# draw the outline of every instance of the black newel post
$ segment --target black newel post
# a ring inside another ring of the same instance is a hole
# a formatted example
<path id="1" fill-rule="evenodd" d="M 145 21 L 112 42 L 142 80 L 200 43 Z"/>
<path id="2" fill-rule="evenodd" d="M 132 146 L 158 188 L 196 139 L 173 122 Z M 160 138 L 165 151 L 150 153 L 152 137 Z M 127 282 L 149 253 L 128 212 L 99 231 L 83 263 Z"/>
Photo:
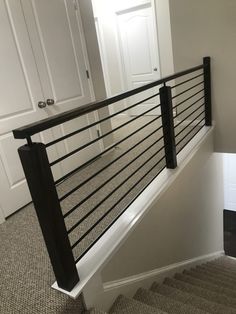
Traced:
<path id="1" fill-rule="evenodd" d="M 18 150 L 26 178 L 31 194 L 42 231 L 57 282 L 59 287 L 68 291 L 72 290 L 74 286 L 78 283 L 79 279 L 65 225 L 53 178 L 52 172 L 50 167 L 46 150 L 45 145 L 41 143 L 34 143 L 31 145 L 26 145 L 19 148 Z"/>
<path id="2" fill-rule="evenodd" d="M 211 126 L 212 124 L 212 115 L 211 96 L 211 61 L 210 57 L 205 57 L 203 58 L 204 72 L 204 86 L 205 104 L 205 125 L 207 126 Z"/>
<path id="3" fill-rule="evenodd" d="M 167 168 L 173 169 L 177 167 L 176 149 L 175 140 L 174 126 L 173 111 L 172 100 L 171 87 L 167 86 L 163 86 L 165 87 L 160 88 L 160 92 L 161 112 L 162 116 L 163 134 L 164 136 L 165 154 Z"/>

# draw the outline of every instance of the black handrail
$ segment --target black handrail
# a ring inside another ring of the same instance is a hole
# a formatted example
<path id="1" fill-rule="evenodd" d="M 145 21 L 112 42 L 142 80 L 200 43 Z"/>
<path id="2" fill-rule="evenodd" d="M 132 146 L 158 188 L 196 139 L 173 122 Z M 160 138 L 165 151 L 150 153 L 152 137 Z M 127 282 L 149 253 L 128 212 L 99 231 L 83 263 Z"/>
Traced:
<path id="1" fill-rule="evenodd" d="M 59 287 L 70 292 L 80 279 L 75 265 L 111 226 L 146 187 L 164 168 L 177 168 L 177 155 L 198 132 L 206 125 L 211 126 L 211 89 L 210 58 L 205 56 L 203 64 L 169 76 L 159 80 L 104 100 L 88 104 L 83 106 L 17 129 L 13 131 L 15 138 L 26 139 L 28 143 L 19 148 L 19 153 L 48 251 L 57 281 Z M 159 95 L 160 104 L 155 104 L 151 109 L 144 111 L 135 117 L 75 149 L 53 161 L 49 162 L 47 148 L 67 138 L 84 131 L 142 103 Z M 153 95 L 88 125 L 84 126 L 49 143 L 45 144 L 32 142 L 31 136 L 35 134 L 102 108 L 150 89 L 159 86 L 158 90 L 154 89 Z M 55 164 L 83 150 L 107 136 L 131 124 L 158 107 L 161 109 L 161 114 L 150 119 L 137 128 L 126 133 L 120 138 L 88 160 L 78 165 L 74 165 L 75 168 L 55 181 L 52 170 Z M 101 160 L 99 167 L 95 164 L 92 172 L 88 172 L 84 178 L 78 176 L 78 181 L 65 194 L 58 196 L 59 189 L 58 184 L 77 172 L 83 170 L 101 157 L 111 152 L 109 158 Z M 99 236 L 94 239 L 91 233 L 92 241 L 84 250 L 78 254 L 73 251 L 103 220 L 113 218 L 109 223 L 105 222 Z M 79 190 L 88 188 L 88 191 L 63 213 L 64 207 L 73 193 L 81 194 Z M 201 85 L 204 82 L 204 88 L 179 101 L 174 107 L 173 100 Z M 107 188 L 106 193 L 96 200 L 97 202 L 84 211 L 84 204 L 95 197 L 103 188 Z M 107 206 L 106 202 L 121 189 L 129 181 L 127 188 L 112 205 Z M 187 77 L 167 85 L 166 83 L 203 69 L 202 73 L 196 73 L 192 78 Z M 199 82 L 193 82 L 194 86 L 187 85 L 184 90 L 178 88 L 204 75 L 204 80 Z M 104 179 L 92 188 L 92 180 L 104 173 Z M 121 144 L 121 152 L 113 154 L 112 150 Z M 89 217 L 91 221 L 80 234 L 80 228 L 87 224 Z M 95 211 L 100 214 L 98 218 L 92 219 Z M 108 185 L 120 176 L 115 185 Z M 173 96 L 172 92 L 175 87 L 178 93 Z M 111 169 L 115 162 L 118 168 Z M 104 170 L 109 170 L 112 174 L 106 174 Z M 119 212 L 114 212 L 120 205 Z M 110 216 L 113 211 L 116 217 Z M 132 139 L 136 143 L 128 143 Z M 203 96 L 196 96 L 203 92 Z M 126 204 L 122 203 L 125 198 Z M 175 119 L 181 117 L 180 121 Z M 146 127 L 151 126 L 151 130 Z M 132 168 L 128 171 L 132 164 Z"/>
<path id="2" fill-rule="evenodd" d="M 12 131 L 16 139 L 23 139 L 31 137 L 33 135 L 66 122 L 86 114 L 90 113 L 127 98 L 135 95 L 139 93 L 162 84 L 180 77 L 197 71 L 203 69 L 205 65 L 201 65 L 185 70 L 150 83 L 137 88 L 114 96 L 100 101 L 87 104 L 80 107 L 42 120 L 19 128 Z"/>

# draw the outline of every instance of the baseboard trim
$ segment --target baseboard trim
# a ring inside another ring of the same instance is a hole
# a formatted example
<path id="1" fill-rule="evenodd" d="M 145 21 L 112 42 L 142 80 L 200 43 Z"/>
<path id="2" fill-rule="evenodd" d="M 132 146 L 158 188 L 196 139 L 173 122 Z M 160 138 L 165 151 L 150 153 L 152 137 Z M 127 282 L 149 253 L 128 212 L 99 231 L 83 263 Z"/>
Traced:
<path id="1" fill-rule="evenodd" d="M 104 292 L 107 292 L 111 290 L 117 289 L 135 284 L 140 283 L 140 284 L 144 281 L 146 281 L 150 279 L 153 281 L 158 279 L 158 278 L 162 279 L 162 278 L 167 276 L 171 276 L 172 274 L 190 267 L 193 267 L 198 264 L 212 260 L 225 254 L 224 251 L 219 251 L 213 253 L 186 260 L 181 262 L 176 263 L 163 267 L 146 272 L 135 275 L 117 280 L 104 283 L 103 285 L 104 289 Z"/>

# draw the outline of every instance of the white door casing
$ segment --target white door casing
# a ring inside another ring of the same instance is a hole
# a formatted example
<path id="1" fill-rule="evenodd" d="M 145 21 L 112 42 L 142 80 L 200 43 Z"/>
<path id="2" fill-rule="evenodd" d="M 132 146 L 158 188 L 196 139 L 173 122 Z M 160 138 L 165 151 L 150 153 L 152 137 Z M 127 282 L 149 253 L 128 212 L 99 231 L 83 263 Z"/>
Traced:
<path id="1" fill-rule="evenodd" d="M 121 54 L 123 61 L 123 67 L 124 75 L 128 89 L 136 88 L 159 79 L 161 75 L 160 70 L 159 51 L 158 46 L 156 26 L 154 14 L 154 9 L 151 3 L 146 4 L 131 8 L 123 11 L 117 12 L 117 20 L 119 33 Z M 158 104 L 159 100 L 157 96 L 151 100 L 147 101 L 141 105 L 130 110 L 130 115 L 135 115 L 140 114 Z M 134 103 L 158 93 L 158 90 L 153 89 L 149 91 L 141 93 L 140 95 L 134 96 L 130 100 L 130 104 Z M 150 115 L 155 115 L 160 114 L 159 108 L 150 112 Z"/>
<path id="2" fill-rule="evenodd" d="M 39 0 L 35 1 L 27 0 L 0 0 L 0 37 L 2 45 L 0 47 L 0 65 L 1 69 L 0 78 L 0 189 L 0 204 L 5 218 L 29 202 L 31 199 L 17 152 L 17 148 L 26 142 L 14 139 L 11 131 L 16 128 L 90 102 L 92 98 L 91 93 L 92 88 L 86 75 L 87 64 L 85 47 L 79 14 L 79 10 L 74 1 L 53 0 L 49 1 Z M 79 118 L 32 137 L 34 141 L 48 142 L 95 120 L 94 114 L 83 118 Z M 85 141 L 97 137 L 96 129 L 84 132 L 48 149 L 50 161 L 54 160 L 84 143 Z M 101 151 L 98 144 L 54 167 L 53 171 L 55 179 L 71 170 L 75 165 L 77 166 L 90 156 Z M 42 109 L 38 109 L 38 101 L 49 99 L 55 99 L 56 104 Z"/>

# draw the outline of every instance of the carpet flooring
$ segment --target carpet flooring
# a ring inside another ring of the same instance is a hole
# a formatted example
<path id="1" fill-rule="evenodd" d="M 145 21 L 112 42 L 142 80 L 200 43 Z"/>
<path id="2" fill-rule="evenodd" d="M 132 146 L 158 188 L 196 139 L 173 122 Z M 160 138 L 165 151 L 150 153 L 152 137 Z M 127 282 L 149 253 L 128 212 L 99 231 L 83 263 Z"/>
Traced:
<path id="1" fill-rule="evenodd" d="M 84 308 L 80 297 L 75 301 L 51 288 L 51 285 L 55 280 L 37 220 L 33 205 L 30 204 L 9 218 L 4 224 L 0 225 L 0 314 L 20 313 L 24 314 L 43 313 L 47 314 L 52 313 L 82 313 Z M 86 249 L 121 212 L 136 196 L 145 186 L 165 165 L 164 159 L 145 177 L 145 173 L 164 155 L 162 150 L 152 159 L 148 160 L 163 144 L 162 140 L 155 145 L 143 156 L 138 159 L 118 176 L 102 189 L 92 198 L 86 202 L 66 220 L 67 229 L 71 227 L 76 221 L 85 215 L 108 194 L 112 195 L 97 209 L 95 214 L 91 215 L 77 228 L 70 235 L 71 243 L 86 232 L 93 223 L 106 212 L 109 207 L 114 206 L 114 210 L 77 246 L 73 253 L 76 258 L 82 254 Z M 74 193 L 62 203 L 63 212 L 66 212 L 100 185 L 112 175 L 139 154 L 162 135 L 162 131 L 160 130 L 122 159 L 84 187 Z M 118 145 L 115 149 L 86 168 L 58 186 L 58 195 L 62 196 L 81 182 L 119 156 L 128 148 L 151 132 L 154 126 L 150 126 L 122 145 Z M 115 142 L 131 131 L 128 127 L 115 134 Z M 134 184 L 137 180 L 141 180 L 122 201 L 118 201 Z M 142 121 L 136 122 L 136 128 L 140 127 L 142 123 L 149 121 L 154 117 L 144 117 Z M 184 145 L 194 133 L 189 133 L 180 145 Z M 141 164 L 145 164 L 136 175 L 130 176 Z M 124 119 L 122 117 L 117 123 L 123 123 Z M 120 185 L 116 192 L 112 191 Z M 156 123 L 155 128 L 161 124 Z M 180 135 L 184 137 L 184 132 Z"/>
<path id="2" fill-rule="evenodd" d="M 108 314 L 137 314 L 141 313 L 150 314 L 163 314 L 167 313 L 172 314 L 204 314 L 208 313 L 221 314 L 232 314 L 236 313 L 236 290 L 235 286 L 236 280 L 236 261 L 225 256 L 189 270 L 182 273 L 176 274 L 174 278 L 166 278 L 162 284 L 154 282 L 149 290 L 141 288 L 137 290 L 133 298 L 128 298 L 124 296 L 120 295 L 111 308 Z M 104 312 L 93 310 L 90 314 L 106 314 Z"/>

